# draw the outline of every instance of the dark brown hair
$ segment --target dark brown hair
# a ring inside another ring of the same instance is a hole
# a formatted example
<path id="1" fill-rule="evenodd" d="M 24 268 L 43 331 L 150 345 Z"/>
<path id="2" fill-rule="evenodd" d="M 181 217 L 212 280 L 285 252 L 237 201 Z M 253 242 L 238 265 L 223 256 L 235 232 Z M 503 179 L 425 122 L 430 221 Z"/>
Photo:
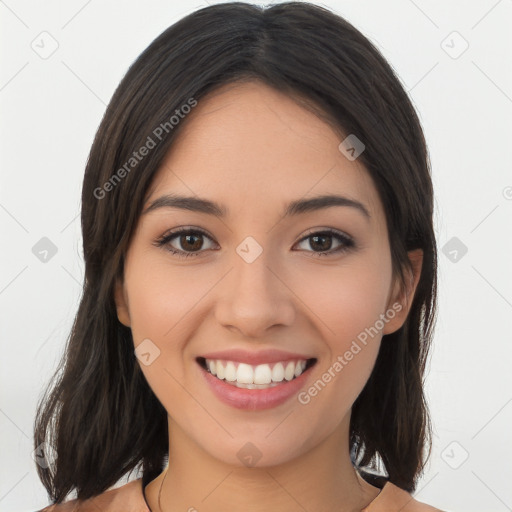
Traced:
<path id="1" fill-rule="evenodd" d="M 424 253 L 421 275 L 407 321 L 397 332 L 384 336 L 373 372 L 353 406 L 350 427 L 351 454 L 359 467 L 373 468 L 380 459 L 391 482 L 412 493 L 431 450 L 431 426 L 423 389 L 424 372 L 436 313 L 437 259 L 433 220 L 433 195 L 428 154 L 418 116 L 394 71 L 371 42 L 343 18 L 326 9 L 303 2 L 291 2 L 265 7 L 236 2 L 209 6 L 184 17 L 157 37 L 131 66 L 112 97 L 92 145 L 83 182 L 81 215 L 85 278 L 80 304 L 65 351 L 53 379 L 38 403 L 33 448 L 41 445 L 58 458 L 36 469 L 53 503 L 61 503 L 72 490 L 80 500 L 103 493 L 134 469 L 141 469 L 144 486 L 164 470 L 168 453 L 167 412 L 147 384 L 134 353 L 131 330 L 118 321 L 114 299 L 115 281 L 123 276 L 124 258 L 153 178 L 187 119 L 170 128 L 169 119 L 184 106 L 223 85 L 245 80 L 258 80 L 294 98 L 304 98 L 345 134 L 354 134 L 367 146 L 358 161 L 366 167 L 376 186 L 385 210 L 394 274 L 404 280 L 409 263 L 406 252 L 420 247 Z M 135 151 L 147 143 L 149 136 L 157 144 L 135 165 L 126 166 Z M 164 124 L 167 128 L 158 140 L 154 130 Z M 114 173 L 123 180 L 112 182 Z"/>

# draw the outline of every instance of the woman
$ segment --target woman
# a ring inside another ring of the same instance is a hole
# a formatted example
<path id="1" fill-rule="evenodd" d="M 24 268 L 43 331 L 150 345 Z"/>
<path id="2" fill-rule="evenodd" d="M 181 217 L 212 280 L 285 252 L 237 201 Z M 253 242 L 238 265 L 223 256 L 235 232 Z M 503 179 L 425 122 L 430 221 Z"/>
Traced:
<path id="1" fill-rule="evenodd" d="M 430 422 L 423 390 L 423 377 L 436 311 L 436 243 L 432 224 L 433 195 L 426 144 L 415 110 L 389 65 L 371 43 L 349 23 L 324 8 L 293 1 L 264 8 L 240 3 L 217 4 L 194 12 L 167 29 L 136 60 L 116 90 L 96 135 L 85 172 L 82 196 L 82 222 L 85 268 L 84 291 L 62 365 L 63 372 L 38 407 L 34 444 L 43 454 L 56 453 L 37 469 L 54 505 L 43 510 L 162 511 L 186 510 L 437 511 L 411 497 L 430 452 Z M 141 470 L 143 477 L 111 490 L 134 469 Z M 78 499 L 63 502 L 71 491 Z"/>

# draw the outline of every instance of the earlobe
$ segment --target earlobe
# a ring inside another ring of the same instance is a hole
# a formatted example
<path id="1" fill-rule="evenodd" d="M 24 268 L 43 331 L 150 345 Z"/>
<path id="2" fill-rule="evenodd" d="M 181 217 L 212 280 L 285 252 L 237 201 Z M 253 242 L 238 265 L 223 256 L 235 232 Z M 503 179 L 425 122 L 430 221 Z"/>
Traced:
<path id="1" fill-rule="evenodd" d="M 408 257 L 411 264 L 410 272 L 406 272 L 405 279 L 405 286 L 402 286 L 400 282 L 396 281 L 391 297 L 388 303 L 388 311 L 392 310 L 396 313 L 386 324 L 383 330 L 383 334 L 391 334 L 400 328 L 405 322 L 410 310 L 419 280 L 421 273 L 423 258 L 423 249 L 416 249 L 408 252 Z"/>
<path id="2" fill-rule="evenodd" d="M 129 311 L 127 301 L 125 294 L 123 282 L 118 280 L 115 285 L 115 290 L 114 292 L 117 315 L 120 322 L 127 327 L 131 326 Z"/>

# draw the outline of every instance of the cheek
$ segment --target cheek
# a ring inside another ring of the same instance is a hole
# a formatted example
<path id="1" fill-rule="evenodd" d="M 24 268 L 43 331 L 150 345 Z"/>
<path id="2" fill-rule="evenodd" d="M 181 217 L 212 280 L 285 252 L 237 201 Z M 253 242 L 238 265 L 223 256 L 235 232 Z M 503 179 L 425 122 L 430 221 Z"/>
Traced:
<path id="1" fill-rule="evenodd" d="M 318 370 L 319 381 L 304 400 L 316 401 L 316 406 L 322 408 L 332 406 L 333 400 L 339 405 L 335 422 L 341 419 L 360 393 L 371 373 L 379 350 L 383 326 L 381 315 L 386 312 L 386 302 L 391 276 L 390 268 L 372 263 L 361 262 L 357 264 L 330 268 L 324 273 L 317 272 L 304 281 L 302 294 L 307 294 L 307 306 L 315 313 L 318 320 L 316 324 L 324 341 L 322 365 Z"/>
<path id="2" fill-rule="evenodd" d="M 167 278 L 165 272 L 152 262 L 143 263 L 140 259 L 136 267 L 127 266 L 125 272 L 125 280 L 129 302 L 130 321 L 135 350 L 139 360 L 140 367 L 149 385 L 162 404 L 169 410 L 179 407 L 185 398 L 180 384 L 184 379 L 183 352 L 186 336 L 180 334 L 186 323 L 187 313 L 191 308 L 184 296 L 184 287 L 180 284 L 177 271 L 172 281 Z M 142 354 L 149 353 L 149 357 L 145 360 Z"/>
<path id="3" fill-rule="evenodd" d="M 174 264 L 166 264 L 166 259 L 145 257 L 142 250 L 131 261 L 137 261 L 136 265 L 127 264 L 125 270 L 125 279 L 129 301 L 131 327 L 135 349 L 148 338 L 151 342 L 148 347 L 158 355 L 149 365 L 141 364 L 141 369 L 149 385 L 155 394 L 168 411 L 184 410 L 184 404 L 190 403 L 190 397 L 180 384 L 187 381 L 190 359 L 188 342 L 193 332 L 201 324 L 203 312 L 202 305 L 205 297 L 219 279 L 219 275 L 214 275 L 211 269 L 195 270 Z"/>
<path id="4" fill-rule="evenodd" d="M 303 280 L 301 296 L 307 297 L 305 304 L 313 312 L 318 319 L 318 325 L 328 343 L 333 356 L 348 349 L 352 340 L 376 325 L 381 315 L 385 311 L 391 276 L 390 270 L 385 267 L 361 263 L 354 265 L 344 265 L 337 268 L 333 267 L 309 274 L 307 278 Z M 382 326 L 378 322 L 377 327 L 382 331 Z M 364 334 L 359 337 L 364 339 Z"/>
<path id="5" fill-rule="evenodd" d="M 141 369 L 149 386 L 167 411 L 186 410 L 185 405 L 190 402 L 190 397 L 183 388 L 182 384 L 186 379 L 185 370 L 186 344 L 189 334 L 187 330 L 190 326 L 188 320 L 193 306 L 205 292 L 197 288 L 198 283 L 194 283 L 193 273 L 186 273 L 177 269 L 172 270 L 162 263 L 139 258 L 137 266 L 127 267 L 125 272 L 126 284 L 128 293 L 131 327 L 135 348 L 140 353 L 145 346 L 144 352 L 150 352 L 150 364 L 146 364 L 139 356 Z M 205 288 L 204 284 L 200 288 Z"/>
<path id="6" fill-rule="evenodd" d="M 137 266 L 126 270 L 126 278 L 128 293 L 130 300 L 129 306 L 132 327 L 135 343 L 145 338 L 154 339 L 157 344 L 164 344 L 167 351 L 170 347 L 168 341 L 180 339 L 179 334 L 187 324 L 188 317 L 205 294 L 215 281 L 214 277 L 210 275 L 205 277 L 204 273 L 190 271 L 178 266 L 166 265 L 164 261 L 147 258 L 145 262 L 140 258 Z M 173 342 L 172 349 L 178 348 Z"/>

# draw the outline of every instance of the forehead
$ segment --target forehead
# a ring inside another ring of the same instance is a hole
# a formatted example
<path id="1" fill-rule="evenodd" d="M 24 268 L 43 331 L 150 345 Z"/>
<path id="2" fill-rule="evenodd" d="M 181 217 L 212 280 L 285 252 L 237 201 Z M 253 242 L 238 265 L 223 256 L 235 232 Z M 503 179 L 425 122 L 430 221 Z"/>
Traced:
<path id="1" fill-rule="evenodd" d="M 338 148 L 345 136 L 310 110 L 300 105 L 290 97 L 260 82 L 228 84 L 202 98 L 183 122 L 182 130 L 172 146 L 153 182 L 148 202 L 163 193 L 174 192 L 211 198 L 227 206 L 229 213 L 252 208 L 279 208 L 298 198 L 337 193 L 365 204 L 374 219 L 383 215 L 377 191 L 370 176 L 364 166 L 356 160 L 349 161 Z"/>

